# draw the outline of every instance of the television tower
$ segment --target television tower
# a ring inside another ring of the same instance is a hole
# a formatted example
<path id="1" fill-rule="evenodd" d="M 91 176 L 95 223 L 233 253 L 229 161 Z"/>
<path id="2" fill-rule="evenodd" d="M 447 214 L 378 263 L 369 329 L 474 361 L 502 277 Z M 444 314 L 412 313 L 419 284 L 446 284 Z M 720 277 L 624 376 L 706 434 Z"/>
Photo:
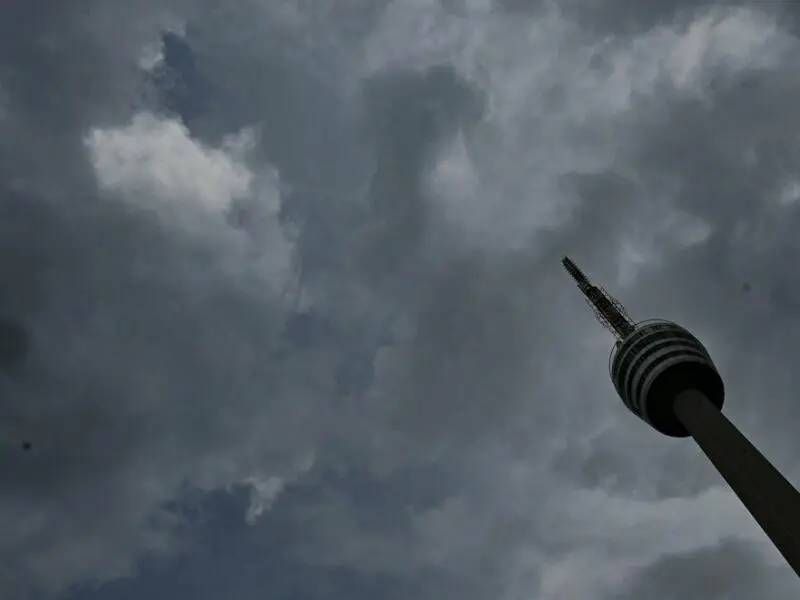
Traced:
<path id="1" fill-rule="evenodd" d="M 703 344 L 687 330 L 673 322 L 656 319 L 635 323 L 629 318 L 621 304 L 600 287 L 594 286 L 571 259 L 564 257 L 561 263 L 575 280 L 598 320 L 617 337 L 610 361 L 610 373 L 614 386 L 626 407 L 657 431 L 672 438 L 692 436 L 799 577 L 800 575 L 800 494 L 721 412 L 724 401 L 724 384 Z"/>

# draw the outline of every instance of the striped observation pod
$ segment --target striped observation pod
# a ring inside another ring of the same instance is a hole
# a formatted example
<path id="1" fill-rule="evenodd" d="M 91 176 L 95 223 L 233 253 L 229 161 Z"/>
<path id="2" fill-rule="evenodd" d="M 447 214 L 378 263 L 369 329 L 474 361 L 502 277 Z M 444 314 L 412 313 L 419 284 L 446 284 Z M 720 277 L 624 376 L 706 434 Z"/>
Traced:
<path id="1" fill-rule="evenodd" d="M 724 384 L 704 345 L 686 329 L 670 321 L 654 319 L 638 323 L 633 332 L 615 345 L 610 359 L 610 374 L 614 385 L 624 404 L 636 415 L 662 434 L 674 437 L 688 437 L 689 433 L 676 416 L 673 409 L 674 402 L 680 393 L 693 389 L 700 390 L 717 409 L 721 409 L 724 402 Z"/>

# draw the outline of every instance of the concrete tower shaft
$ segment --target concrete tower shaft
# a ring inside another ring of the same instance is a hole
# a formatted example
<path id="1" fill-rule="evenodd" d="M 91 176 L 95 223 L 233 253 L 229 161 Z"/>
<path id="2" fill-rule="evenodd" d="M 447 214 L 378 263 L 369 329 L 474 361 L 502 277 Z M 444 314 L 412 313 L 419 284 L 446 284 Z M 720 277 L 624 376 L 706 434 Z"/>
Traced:
<path id="1" fill-rule="evenodd" d="M 662 434 L 674 437 L 686 437 L 690 434 L 674 413 L 673 406 L 676 396 L 691 389 L 701 391 L 717 409 L 721 409 L 724 402 L 724 386 L 721 378 L 707 351 L 700 341 L 686 329 L 672 322 L 663 320 L 651 320 L 637 324 L 635 331 L 617 344 L 612 352 L 610 374 L 614 385 L 624 404 L 636 415 Z"/>
<path id="2" fill-rule="evenodd" d="M 675 399 L 674 408 L 676 414 L 698 444 L 798 576 L 800 576 L 800 493 L 736 427 L 701 393 L 694 389 L 682 393 Z"/>

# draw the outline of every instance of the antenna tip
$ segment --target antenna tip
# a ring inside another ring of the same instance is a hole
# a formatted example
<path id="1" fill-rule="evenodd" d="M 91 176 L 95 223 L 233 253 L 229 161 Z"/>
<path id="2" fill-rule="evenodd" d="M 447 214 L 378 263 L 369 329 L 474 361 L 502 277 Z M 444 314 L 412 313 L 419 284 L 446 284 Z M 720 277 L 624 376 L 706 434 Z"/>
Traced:
<path id="1" fill-rule="evenodd" d="M 569 273 L 576 281 L 580 282 L 584 282 L 588 281 L 586 277 L 580 269 L 567 255 L 562 258 L 562 264 Z"/>

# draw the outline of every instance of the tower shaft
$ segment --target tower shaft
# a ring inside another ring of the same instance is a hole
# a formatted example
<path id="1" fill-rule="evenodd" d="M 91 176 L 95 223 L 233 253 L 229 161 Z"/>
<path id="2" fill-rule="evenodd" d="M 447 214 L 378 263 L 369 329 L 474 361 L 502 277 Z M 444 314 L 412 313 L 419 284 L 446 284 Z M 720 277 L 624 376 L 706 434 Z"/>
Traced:
<path id="1" fill-rule="evenodd" d="M 800 577 L 800 493 L 792 485 L 703 394 L 695 390 L 687 390 L 676 397 L 673 408 L 674 413 L 711 461 L 795 572 Z"/>

